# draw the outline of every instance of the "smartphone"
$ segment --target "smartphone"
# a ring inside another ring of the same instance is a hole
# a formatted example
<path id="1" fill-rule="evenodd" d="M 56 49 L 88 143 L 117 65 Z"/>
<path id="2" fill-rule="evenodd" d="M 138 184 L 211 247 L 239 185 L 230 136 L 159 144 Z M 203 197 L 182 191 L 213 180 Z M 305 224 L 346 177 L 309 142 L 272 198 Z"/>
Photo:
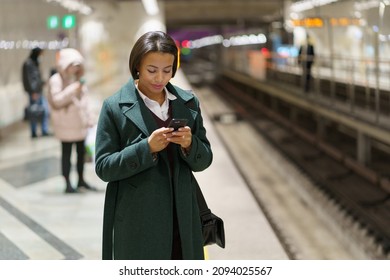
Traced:
<path id="1" fill-rule="evenodd" d="M 187 126 L 186 125 L 188 121 L 187 119 L 172 119 L 169 124 L 168 127 L 170 127 L 174 128 L 175 131 L 179 129 L 181 127 Z"/>

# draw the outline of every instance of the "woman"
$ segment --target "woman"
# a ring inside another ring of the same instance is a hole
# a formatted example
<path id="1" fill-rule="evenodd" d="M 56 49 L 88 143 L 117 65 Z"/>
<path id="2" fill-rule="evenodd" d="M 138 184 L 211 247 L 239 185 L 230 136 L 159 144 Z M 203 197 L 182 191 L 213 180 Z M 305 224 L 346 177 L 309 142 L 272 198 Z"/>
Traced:
<path id="1" fill-rule="evenodd" d="M 212 163 L 212 153 L 198 104 L 198 100 L 191 92 L 185 91 L 169 83 L 177 70 L 178 50 L 173 39 L 163 32 L 148 32 L 138 39 L 130 53 L 129 66 L 132 77 L 119 91 L 104 101 L 98 124 L 96 143 L 96 173 L 103 180 L 108 182 L 105 205 L 103 231 L 103 259 L 203 259 L 203 244 L 199 212 L 196 196 L 196 181 L 191 171 L 205 170 Z M 188 124 L 176 131 L 168 127 L 172 118 L 187 119 Z"/>
<path id="2" fill-rule="evenodd" d="M 93 119 L 89 105 L 89 100 L 87 94 L 87 90 L 83 80 L 84 70 L 83 65 L 84 59 L 77 50 L 70 48 L 59 50 L 57 61 L 57 73 L 51 76 L 49 82 L 49 103 L 51 107 L 51 114 L 54 133 L 55 137 L 61 141 L 62 147 L 62 174 L 66 183 L 65 193 L 73 193 L 82 189 L 91 190 L 95 190 L 95 188 L 86 183 L 84 177 L 84 164 L 85 148 L 84 144 L 87 134 L 88 128 L 93 126 Z M 77 156 L 77 165 L 78 179 L 77 190 L 73 187 L 70 181 L 71 159 L 72 146 L 76 144 Z"/>

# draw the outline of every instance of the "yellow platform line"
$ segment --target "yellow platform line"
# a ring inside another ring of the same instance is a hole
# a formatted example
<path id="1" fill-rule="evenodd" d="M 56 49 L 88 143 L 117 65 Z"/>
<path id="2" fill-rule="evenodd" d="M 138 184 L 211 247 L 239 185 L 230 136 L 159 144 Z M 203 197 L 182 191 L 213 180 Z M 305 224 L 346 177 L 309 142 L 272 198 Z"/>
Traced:
<path id="1" fill-rule="evenodd" d="M 210 259 L 209 258 L 207 247 L 204 247 L 204 259 L 206 260 Z"/>

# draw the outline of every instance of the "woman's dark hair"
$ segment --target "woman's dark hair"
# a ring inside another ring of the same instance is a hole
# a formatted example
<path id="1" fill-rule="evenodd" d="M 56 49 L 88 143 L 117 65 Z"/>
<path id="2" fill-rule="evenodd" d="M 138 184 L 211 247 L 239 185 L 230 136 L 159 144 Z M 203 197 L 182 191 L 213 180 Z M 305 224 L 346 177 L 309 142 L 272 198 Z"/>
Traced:
<path id="1" fill-rule="evenodd" d="M 140 65 L 141 61 L 146 54 L 150 52 L 155 52 L 168 53 L 173 55 L 174 59 L 172 73 L 172 77 L 174 77 L 177 69 L 178 63 L 178 49 L 174 41 L 170 36 L 163 32 L 159 31 L 151 31 L 153 32 L 148 32 L 141 36 L 136 42 L 130 54 L 129 63 L 129 68 L 133 79 L 138 79 L 138 69 Z"/>

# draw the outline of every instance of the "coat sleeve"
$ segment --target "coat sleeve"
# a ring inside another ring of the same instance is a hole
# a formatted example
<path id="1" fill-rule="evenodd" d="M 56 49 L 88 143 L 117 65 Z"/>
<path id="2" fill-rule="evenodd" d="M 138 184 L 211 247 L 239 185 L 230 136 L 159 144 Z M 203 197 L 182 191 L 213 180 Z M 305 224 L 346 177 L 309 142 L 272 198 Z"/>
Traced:
<path id="1" fill-rule="evenodd" d="M 120 123 L 123 122 L 124 117 L 121 112 L 114 112 L 108 102 L 104 101 L 98 122 L 95 148 L 96 150 L 96 161 L 95 170 L 97 175 L 104 181 L 109 182 L 116 181 L 128 178 L 156 165 L 158 160 L 153 160 L 153 157 L 150 151 L 147 138 L 140 139 L 142 138 L 129 139 L 129 144 L 123 147 L 122 143 L 123 133 Z M 126 129 L 131 129 L 131 127 L 126 126 Z"/>
<path id="2" fill-rule="evenodd" d="M 71 84 L 64 88 L 63 87 L 62 78 L 61 80 L 60 74 L 57 73 L 50 78 L 49 83 L 49 101 L 51 105 L 54 109 L 58 109 L 66 107 L 73 102 L 73 99 L 76 98 L 77 92 L 77 88 L 79 87 L 79 83 L 75 82 Z"/>

